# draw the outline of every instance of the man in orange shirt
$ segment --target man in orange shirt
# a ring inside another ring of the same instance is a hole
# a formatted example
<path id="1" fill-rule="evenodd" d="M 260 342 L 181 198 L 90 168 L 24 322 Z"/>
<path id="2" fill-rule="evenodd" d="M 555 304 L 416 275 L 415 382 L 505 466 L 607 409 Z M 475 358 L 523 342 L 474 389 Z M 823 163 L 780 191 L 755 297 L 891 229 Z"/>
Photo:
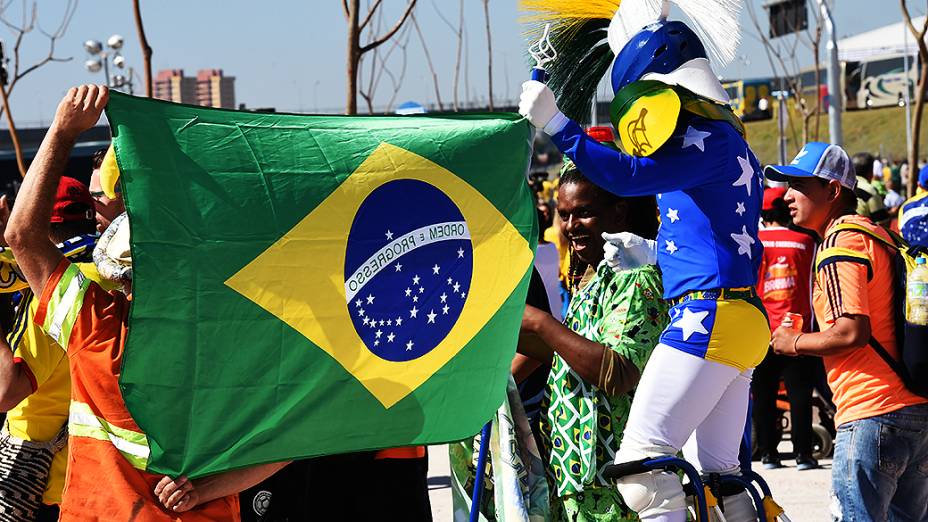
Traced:
<path id="1" fill-rule="evenodd" d="M 841 224 L 852 224 L 873 231 L 889 240 L 887 232 L 866 218 L 856 215 L 855 181 L 846 152 L 836 145 L 808 143 L 789 166 L 770 166 L 765 173 L 769 179 L 790 182 L 786 198 L 795 224 L 817 232 L 824 240 L 816 260 L 813 305 L 821 333 L 798 333 L 786 322 L 773 333 L 772 347 L 776 353 L 788 355 L 822 355 L 837 409 L 835 421 L 838 426 L 832 481 L 835 496 L 844 520 L 880 521 L 893 520 L 926 520 L 928 509 L 928 400 L 912 393 L 872 346 L 879 342 L 894 359 L 900 357 L 894 333 L 893 302 L 893 253 L 877 240 L 859 231 L 837 229 Z"/>
<path id="2" fill-rule="evenodd" d="M 285 464 L 271 464 L 238 470 L 190 481 L 182 477 L 175 480 L 146 472 L 150 450 L 148 440 L 126 408 L 118 385 L 127 331 L 129 297 L 117 292 L 108 292 L 82 275 L 78 268 L 66 259 L 49 239 L 49 225 L 56 189 L 78 134 L 96 124 L 108 99 L 108 89 L 92 85 L 71 89 L 60 103 L 53 122 L 27 174 L 4 235 L 39 302 L 34 320 L 67 354 L 72 384 L 69 417 L 69 458 L 60 521 L 239 521 L 237 492 L 264 479 Z"/>

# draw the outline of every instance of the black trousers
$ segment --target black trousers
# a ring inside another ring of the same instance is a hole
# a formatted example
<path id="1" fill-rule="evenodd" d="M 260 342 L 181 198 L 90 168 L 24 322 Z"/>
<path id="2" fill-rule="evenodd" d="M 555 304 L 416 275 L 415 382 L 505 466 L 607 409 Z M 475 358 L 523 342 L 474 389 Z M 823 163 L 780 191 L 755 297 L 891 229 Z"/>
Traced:
<path id="1" fill-rule="evenodd" d="M 370 521 L 432 522 L 427 482 L 428 457 L 411 459 L 375 459 L 375 452 L 361 452 L 308 459 L 294 462 L 260 484 L 240 494 L 242 522 Z"/>
<path id="2" fill-rule="evenodd" d="M 791 439 L 796 455 L 811 456 L 813 435 L 812 428 L 812 391 L 823 372 L 821 359 L 807 356 L 792 357 L 774 354 L 769 352 L 761 364 L 754 370 L 752 383 L 753 401 L 753 417 L 756 428 L 756 439 L 758 450 L 761 455 L 778 455 L 777 446 L 780 440 L 779 419 L 776 403 L 780 377 L 785 381 L 790 409 Z"/>

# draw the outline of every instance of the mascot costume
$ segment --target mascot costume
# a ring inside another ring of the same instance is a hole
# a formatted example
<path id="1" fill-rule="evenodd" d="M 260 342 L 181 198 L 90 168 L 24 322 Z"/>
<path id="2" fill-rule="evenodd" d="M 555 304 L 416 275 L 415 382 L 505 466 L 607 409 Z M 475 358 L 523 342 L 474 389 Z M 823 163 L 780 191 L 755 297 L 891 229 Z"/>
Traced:
<path id="1" fill-rule="evenodd" d="M 536 24 L 528 33 L 533 40 L 544 31 L 559 56 L 546 70 L 550 86 L 534 80 L 524 83 L 519 112 L 547 134 L 593 183 L 620 196 L 656 195 L 662 222 L 655 246 L 667 300 L 671 302 L 670 321 L 650 359 L 638 385 L 616 463 L 680 453 L 703 473 L 739 474 L 739 447 L 746 419 L 752 370 L 766 355 L 770 334 L 764 310 L 754 291 L 763 246 L 757 236 L 764 181 L 757 160 L 745 141 L 743 126 L 727 105 L 728 97 L 710 67 L 706 46 L 721 64 L 734 57 L 739 40 L 737 17 L 741 2 L 734 0 L 675 0 L 675 5 L 689 17 L 696 31 L 682 21 L 668 21 L 669 3 L 653 0 L 521 0 L 523 10 L 534 12 L 526 20 Z M 627 505 L 645 521 L 686 521 L 686 504 L 681 482 L 675 474 L 656 471 L 620 478 L 618 488 Z M 586 135 L 576 120 L 588 116 L 591 98 L 610 65 L 614 97 L 610 113 L 625 153 L 603 145 Z M 757 520 L 746 492 L 727 496 L 721 495 L 727 521 Z"/>

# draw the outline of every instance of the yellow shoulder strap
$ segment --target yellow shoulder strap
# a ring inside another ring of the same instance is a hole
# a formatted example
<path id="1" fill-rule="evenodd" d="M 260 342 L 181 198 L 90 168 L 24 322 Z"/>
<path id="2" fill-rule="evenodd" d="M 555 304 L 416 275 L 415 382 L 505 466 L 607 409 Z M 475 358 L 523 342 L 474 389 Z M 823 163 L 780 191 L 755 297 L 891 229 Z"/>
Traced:
<path id="1" fill-rule="evenodd" d="M 830 235 L 847 230 L 856 231 L 864 234 L 872 238 L 893 249 L 899 249 L 900 245 L 904 245 L 904 240 L 897 238 L 903 241 L 901 244 L 896 241 L 890 241 L 868 228 L 855 223 L 841 223 L 834 227 Z M 895 234 L 888 230 L 884 229 L 888 232 L 890 236 L 893 240 L 897 240 L 896 234 Z"/>

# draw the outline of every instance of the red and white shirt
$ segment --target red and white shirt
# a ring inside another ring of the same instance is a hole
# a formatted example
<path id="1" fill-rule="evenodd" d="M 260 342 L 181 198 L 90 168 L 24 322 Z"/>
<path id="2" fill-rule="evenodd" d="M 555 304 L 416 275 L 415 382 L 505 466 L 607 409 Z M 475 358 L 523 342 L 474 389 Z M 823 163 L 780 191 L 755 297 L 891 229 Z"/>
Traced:
<path id="1" fill-rule="evenodd" d="M 803 318 L 803 331 L 807 332 L 811 330 L 812 318 L 811 295 L 811 271 L 815 254 L 815 241 L 811 235 L 783 227 L 769 227 L 759 231 L 759 237 L 764 247 L 759 276 L 757 292 L 767 310 L 771 331 L 775 330 L 788 312 L 801 314 Z"/>

